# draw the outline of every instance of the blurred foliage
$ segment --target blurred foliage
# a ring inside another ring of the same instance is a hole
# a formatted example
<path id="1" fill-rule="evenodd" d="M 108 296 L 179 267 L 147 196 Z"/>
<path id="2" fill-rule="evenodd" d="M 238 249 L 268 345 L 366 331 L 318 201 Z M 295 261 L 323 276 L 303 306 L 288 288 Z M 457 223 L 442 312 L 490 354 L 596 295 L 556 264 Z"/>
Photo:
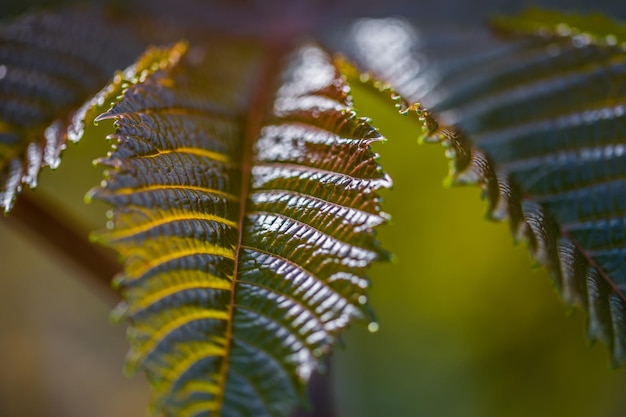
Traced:
<path id="1" fill-rule="evenodd" d="M 75 4 L 92 2 L 90 3 L 101 3 L 103 0 L 65 0 L 61 1 L 57 0 L 0 0 L 0 18 L 9 17 L 31 11 L 46 10 L 56 7 L 62 4 Z"/>

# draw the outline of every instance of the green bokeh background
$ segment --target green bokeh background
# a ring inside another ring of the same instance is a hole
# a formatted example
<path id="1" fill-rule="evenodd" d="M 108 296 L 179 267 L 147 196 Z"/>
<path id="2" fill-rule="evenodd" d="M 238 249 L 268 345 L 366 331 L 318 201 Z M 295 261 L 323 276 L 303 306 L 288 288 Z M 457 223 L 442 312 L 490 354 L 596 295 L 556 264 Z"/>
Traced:
<path id="1" fill-rule="evenodd" d="M 385 170 L 394 178 L 394 191 L 384 193 L 384 210 L 392 214 L 394 220 L 378 232 L 384 246 L 397 255 L 397 261 L 372 268 L 370 300 L 377 313 L 380 330 L 373 334 L 358 325 L 347 331 L 334 356 L 333 373 L 337 405 L 340 417 L 524 417 L 529 416 L 622 417 L 626 415 L 626 377 L 623 370 L 609 370 L 607 349 L 601 345 L 587 346 L 584 334 L 584 314 L 567 310 L 558 298 L 544 269 L 534 269 L 524 244 L 515 246 L 507 226 L 484 220 L 485 206 L 477 187 L 445 189 L 442 184 L 448 169 L 442 148 L 436 145 L 417 146 L 417 127 L 357 87 L 354 94 L 359 115 L 372 117 L 389 142 L 375 146 Z M 123 326 L 108 323 L 111 300 L 88 283 L 87 277 L 10 219 L 0 219 L 0 417 L 41 417 L 115 417 L 147 415 L 148 390 L 143 376 L 125 379 L 121 371 L 126 345 Z M 62 165 L 53 175 L 46 168 L 35 196 L 53 198 L 76 224 L 89 230 L 104 225 L 106 207 L 97 203 L 85 207 L 82 195 L 101 180 L 101 171 L 92 166 L 91 160 L 106 153 L 108 146 L 103 138 L 111 125 L 92 129 L 79 145 L 69 144 Z"/>

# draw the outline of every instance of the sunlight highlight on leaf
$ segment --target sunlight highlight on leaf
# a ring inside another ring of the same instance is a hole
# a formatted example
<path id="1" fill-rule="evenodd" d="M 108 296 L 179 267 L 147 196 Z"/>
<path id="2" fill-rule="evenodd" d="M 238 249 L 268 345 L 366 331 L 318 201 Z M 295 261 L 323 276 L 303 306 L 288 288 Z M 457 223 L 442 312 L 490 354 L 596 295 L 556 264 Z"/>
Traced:
<path id="1" fill-rule="evenodd" d="M 534 9 L 519 17 L 498 18 L 498 30 L 524 33 L 498 40 L 488 33 L 474 37 L 451 33 L 416 36 L 410 23 L 393 20 L 365 20 L 356 24 L 349 44 L 361 53 L 355 58 L 362 68 L 371 72 L 374 78 L 358 77 L 361 81 L 380 91 L 399 108 L 417 116 L 424 132 L 422 140 L 442 143 L 450 160 L 449 184 L 479 184 L 488 203 L 488 216 L 495 220 L 509 220 L 515 238 L 528 242 L 533 257 L 550 271 L 556 287 L 568 304 L 587 310 L 589 340 L 602 340 L 610 347 L 613 364 L 626 364 L 626 233 L 626 183 L 623 179 L 626 165 L 626 138 L 624 131 L 626 92 L 622 87 L 626 78 L 626 62 L 621 44 L 625 26 L 598 16 L 570 16 Z M 406 36 L 396 36 L 400 44 L 389 48 L 391 56 L 397 47 L 410 52 L 425 63 L 405 68 L 403 61 L 393 65 L 377 66 L 386 59 L 358 47 L 368 42 L 363 29 L 387 24 L 395 30 L 404 29 Z M 409 99 L 424 103 L 440 116 L 441 123 L 419 104 L 410 107 L 394 89 Z"/>
<path id="2" fill-rule="evenodd" d="M 377 190 L 391 186 L 369 144 L 384 139 L 363 119 L 357 118 L 351 107 L 350 90 L 325 51 L 310 44 L 287 55 L 269 59 L 257 46 L 233 42 L 218 42 L 191 48 L 176 66 L 161 68 L 125 88 L 119 103 L 98 119 L 113 118 L 118 131 L 109 137 L 118 143 L 111 155 L 100 162 L 112 168 L 103 186 L 93 190 L 92 196 L 115 205 L 110 227 L 93 238 L 116 249 L 123 256 L 126 272 L 115 280 L 126 300 L 115 311 L 116 318 L 126 317 L 131 322 L 128 370 L 144 369 L 153 387 L 153 412 L 165 415 L 213 416 L 288 415 L 295 405 L 305 403 L 305 385 L 341 331 L 354 319 L 367 322 L 372 332 L 378 328 L 367 305 L 365 269 L 375 260 L 385 260 L 389 255 L 376 243 L 373 228 L 388 220 L 380 210 Z M 252 85 L 274 86 L 267 94 L 253 90 Z"/>

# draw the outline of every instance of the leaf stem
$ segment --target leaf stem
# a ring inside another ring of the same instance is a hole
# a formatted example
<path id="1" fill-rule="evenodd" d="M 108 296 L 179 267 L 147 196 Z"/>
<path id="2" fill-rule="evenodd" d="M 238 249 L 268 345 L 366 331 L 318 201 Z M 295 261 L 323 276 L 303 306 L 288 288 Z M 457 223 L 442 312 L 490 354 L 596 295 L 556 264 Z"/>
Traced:
<path id="1" fill-rule="evenodd" d="M 308 394 L 311 405 L 311 410 L 298 409 L 293 413 L 291 417 L 336 417 L 333 391 L 332 376 L 332 359 L 330 353 L 325 359 L 324 372 L 315 372 L 311 377 L 308 387 Z"/>
<path id="2" fill-rule="evenodd" d="M 119 297 L 110 284 L 112 277 L 120 271 L 121 267 L 113 251 L 93 244 L 88 240 L 88 232 L 84 230 L 78 230 L 62 217 L 64 212 L 49 200 L 41 197 L 33 198 L 31 193 L 23 193 L 17 201 L 15 206 L 6 222 L 11 227 L 21 232 L 25 232 L 35 236 L 35 241 L 42 243 L 46 250 L 50 250 L 68 260 L 85 272 L 81 277 L 85 277 L 85 281 L 97 294 L 102 294 L 113 303 L 117 302 Z"/>
<path id="3" fill-rule="evenodd" d="M 263 67 L 260 72 L 260 78 L 264 81 L 259 83 L 252 95 L 252 99 L 245 119 L 246 126 L 243 139 L 241 166 L 241 182 L 238 238 L 234 269 L 230 294 L 230 319 L 227 323 L 224 350 L 228 353 L 232 348 L 234 312 L 239 269 L 239 259 L 244 236 L 244 229 L 247 200 L 250 186 L 254 144 L 259 134 L 268 104 L 272 98 L 274 85 L 277 76 L 280 72 L 280 64 L 286 50 L 281 47 L 274 47 L 269 52 Z M 228 355 L 222 361 L 219 379 L 221 386 L 218 402 L 219 406 L 215 411 L 214 415 L 221 415 L 221 411 L 224 401 L 224 393 L 230 365 Z"/>

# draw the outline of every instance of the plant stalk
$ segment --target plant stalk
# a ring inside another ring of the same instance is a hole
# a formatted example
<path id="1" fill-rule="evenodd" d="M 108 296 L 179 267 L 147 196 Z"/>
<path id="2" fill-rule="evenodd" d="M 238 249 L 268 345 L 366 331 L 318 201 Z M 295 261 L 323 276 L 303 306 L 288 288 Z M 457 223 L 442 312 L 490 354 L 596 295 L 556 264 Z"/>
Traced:
<path id="1" fill-rule="evenodd" d="M 83 281 L 99 294 L 103 295 L 114 304 L 119 300 L 119 295 L 111 287 L 111 280 L 122 268 L 117 259 L 114 251 L 91 243 L 88 238 L 88 230 L 79 230 L 61 217 L 63 210 L 59 209 L 50 201 L 41 197 L 35 198 L 26 192 L 20 196 L 7 220 L 8 225 L 21 233 L 27 233 L 36 236 L 34 240 L 57 255 L 61 256 L 85 272 Z"/>
<path id="2" fill-rule="evenodd" d="M 308 394 L 310 405 L 310 410 L 298 409 L 293 413 L 291 417 L 336 417 L 333 392 L 332 375 L 332 355 L 328 355 L 325 359 L 324 366 L 324 372 L 314 372 L 309 382 L 308 389 Z"/>

